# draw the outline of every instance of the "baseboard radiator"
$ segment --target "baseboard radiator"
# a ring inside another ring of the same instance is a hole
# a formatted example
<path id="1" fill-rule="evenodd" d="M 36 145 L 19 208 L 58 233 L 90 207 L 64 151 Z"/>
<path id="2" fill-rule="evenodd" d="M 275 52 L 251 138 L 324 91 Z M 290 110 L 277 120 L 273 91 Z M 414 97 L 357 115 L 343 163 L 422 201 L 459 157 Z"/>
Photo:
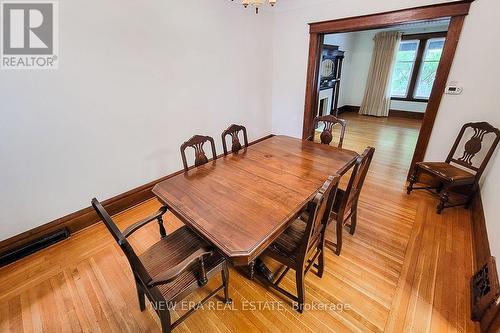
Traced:
<path id="1" fill-rule="evenodd" d="M 70 233 L 67 228 L 63 228 L 45 236 L 32 241 L 12 250 L 2 254 L 0 257 L 0 267 L 1 267 L 25 257 L 59 242 L 69 237 Z"/>

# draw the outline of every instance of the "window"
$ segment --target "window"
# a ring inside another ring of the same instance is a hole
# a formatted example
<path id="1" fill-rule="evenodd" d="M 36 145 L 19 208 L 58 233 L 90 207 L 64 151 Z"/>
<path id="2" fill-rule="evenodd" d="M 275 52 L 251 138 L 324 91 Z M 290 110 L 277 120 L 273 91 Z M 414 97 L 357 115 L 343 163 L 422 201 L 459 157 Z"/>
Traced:
<path id="1" fill-rule="evenodd" d="M 396 97 L 406 97 L 408 93 L 410 82 L 415 64 L 419 44 L 420 40 L 411 40 L 409 41 L 402 41 L 399 48 L 393 74 L 391 89 L 391 96 Z"/>
<path id="2" fill-rule="evenodd" d="M 430 95 L 445 42 L 445 33 L 434 33 L 430 34 L 414 35 L 403 36 L 397 55 L 392 77 L 391 88 L 391 93 L 392 99 L 398 100 L 417 101 L 427 101 Z"/>

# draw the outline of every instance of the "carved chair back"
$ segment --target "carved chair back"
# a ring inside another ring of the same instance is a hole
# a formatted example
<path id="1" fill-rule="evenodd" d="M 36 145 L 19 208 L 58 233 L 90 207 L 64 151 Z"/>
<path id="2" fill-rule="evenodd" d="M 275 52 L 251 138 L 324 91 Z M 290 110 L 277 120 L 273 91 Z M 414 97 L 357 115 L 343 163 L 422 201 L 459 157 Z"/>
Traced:
<path id="1" fill-rule="evenodd" d="M 479 179 L 499 142 L 500 138 L 500 130 L 485 122 L 477 122 L 473 123 L 468 123 L 463 126 L 446 160 L 447 163 L 454 163 L 476 174 L 476 180 Z"/>
<path id="2" fill-rule="evenodd" d="M 346 128 L 347 124 L 347 121 L 336 117 L 332 115 L 328 115 L 324 116 L 319 116 L 314 119 L 313 128 L 311 136 L 309 137 L 311 141 L 314 141 L 316 130 L 319 126 L 319 122 L 324 124 L 324 126 L 320 136 L 320 140 L 321 144 L 325 144 L 329 145 L 333 140 L 333 129 L 336 125 L 340 125 L 340 134 L 338 146 L 340 148 L 342 148 Z"/>
<path id="3" fill-rule="evenodd" d="M 206 142 L 210 142 L 212 153 L 212 158 L 216 160 L 216 152 L 215 143 L 212 137 L 208 136 L 195 135 L 187 141 L 182 144 L 180 148 L 183 164 L 184 170 L 186 171 L 189 169 L 186 157 L 185 151 L 188 147 L 192 147 L 195 153 L 194 166 L 196 167 L 204 164 L 208 162 L 208 158 L 205 152 L 203 147 Z"/>
<path id="4" fill-rule="evenodd" d="M 222 141 L 223 145 L 224 155 L 228 155 L 228 152 L 226 140 L 226 136 L 231 135 L 232 147 L 231 151 L 234 153 L 238 153 L 243 147 L 239 138 L 239 132 L 241 131 L 243 134 L 244 143 L 244 147 L 248 147 L 248 143 L 247 132 L 245 127 L 240 125 L 233 124 L 227 128 L 222 134 Z"/>
<path id="5" fill-rule="evenodd" d="M 339 219 L 343 219 L 346 212 L 357 203 L 368 171 L 376 148 L 371 147 L 367 147 L 363 153 L 357 159 L 354 167 L 348 184 L 345 191 L 339 211 L 338 216 Z"/>
<path id="6" fill-rule="evenodd" d="M 337 191 L 340 176 L 337 175 L 333 176 L 329 176 L 323 185 L 308 204 L 307 211 L 309 212 L 308 217 L 307 225 L 299 252 L 298 257 L 303 259 L 301 260 L 306 260 L 308 256 L 307 255 L 311 250 L 321 242 L 325 225 L 323 222 L 323 218 L 326 212 L 328 214 L 331 210 L 331 204 L 329 198 L 334 198 Z"/>
<path id="7" fill-rule="evenodd" d="M 143 286 L 147 286 L 147 283 L 152 279 L 146 270 L 144 266 L 130 244 L 125 236 L 119 229 L 110 216 L 99 201 L 95 197 L 92 201 L 92 205 L 100 219 L 101 219 L 120 247 L 124 253 L 128 260 L 132 270 L 134 276 L 142 282 Z"/>

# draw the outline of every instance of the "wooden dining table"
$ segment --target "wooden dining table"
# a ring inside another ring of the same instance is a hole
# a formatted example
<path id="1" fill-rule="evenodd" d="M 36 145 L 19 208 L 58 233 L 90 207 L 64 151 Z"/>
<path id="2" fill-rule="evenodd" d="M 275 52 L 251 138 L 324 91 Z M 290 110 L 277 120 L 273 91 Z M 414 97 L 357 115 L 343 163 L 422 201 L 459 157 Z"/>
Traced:
<path id="1" fill-rule="evenodd" d="M 252 267 L 256 259 L 285 229 L 293 220 L 299 216 L 303 208 L 307 204 L 329 176 L 336 174 L 343 175 L 353 166 L 358 156 L 356 152 L 284 136 L 275 136 L 252 145 L 238 153 L 222 157 L 161 182 L 153 188 L 153 192 L 168 208 L 177 217 L 203 238 L 215 246 L 237 266 L 248 265 Z"/>

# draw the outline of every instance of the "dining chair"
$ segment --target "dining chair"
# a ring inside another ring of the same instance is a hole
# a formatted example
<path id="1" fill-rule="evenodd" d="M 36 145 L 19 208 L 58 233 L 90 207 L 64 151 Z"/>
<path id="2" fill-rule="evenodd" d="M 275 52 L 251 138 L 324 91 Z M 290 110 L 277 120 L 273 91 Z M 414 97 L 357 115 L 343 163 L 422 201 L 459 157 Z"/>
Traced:
<path id="1" fill-rule="evenodd" d="M 340 176 L 330 176 L 308 204 L 306 209 L 309 214 L 303 214 L 298 218 L 264 251 L 263 256 L 267 256 L 280 263 L 286 267 L 277 279 L 273 281 L 263 280 L 263 282 L 285 295 L 297 303 L 297 311 L 303 312 L 305 297 L 305 275 L 313 265 L 317 268 L 317 276 L 322 277 L 324 270 L 324 232 L 323 215 L 331 209 L 328 205 L 328 198 L 335 195 L 337 188 Z M 295 269 L 297 296 L 278 286 L 290 269 Z M 314 263 L 318 260 L 317 264 Z"/>
<path id="2" fill-rule="evenodd" d="M 443 209 L 462 205 L 468 208 L 478 188 L 478 184 L 481 176 L 494 152 L 500 140 L 500 130 L 485 122 L 464 123 L 445 162 L 417 162 L 409 180 L 409 184 L 407 188 L 408 195 L 414 190 L 423 189 L 433 191 L 439 195 L 440 201 L 437 207 L 437 213 L 440 215 Z M 458 187 L 465 189 L 465 200 L 449 204 L 449 196 L 452 189 Z M 414 187 L 415 183 L 419 182 L 420 176 L 425 173 L 438 182 L 436 186 L 432 185 L 428 186 Z"/>
<path id="3" fill-rule="evenodd" d="M 336 242 L 326 238 L 325 241 L 326 246 L 332 249 L 336 255 L 340 255 L 342 247 L 343 237 L 343 231 L 344 227 L 348 228 L 350 234 L 354 235 L 357 223 L 357 212 L 359 197 L 363 187 L 365 179 L 371 163 L 375 150 L 373 147 L 367 147 L 362 155 L 358 157 L 354 166 L 347 186 L 345 190 L 339 189 L 335 198 L 330 198 L 333 204 L 330 214 L 325 217 L 329 221 L 325 221 L 327 226 L 331 223 L 335 221 L 336 225 Z"/>
<path id="4" fill-rule="evenodd" d="M 195 153 L 195 157 L 194 164 L 195 167 L 202 165 L 208 162 L 208 159 L 203 147 L 206 142 L 210 142 L 212 153 L 212 158 L 215 160 L 217 156 L 216 151 L 214 139 L 212 137 L 208 136 L 195 135 L 187 141 L 182 144 L 180 148 L 183 164 L 184 170 L 187 171 L 189 169 L 186 157 L 185 150 L 189 147 L 193 148 Z"/>
<path id="5" fill-rule="evenodd" d="M 314 119 L 312 133 L 312 134 L 306 139 L 310 141 L 314 141 L 316 132 L 320 122 L 324 124 L 324 126 L 320 136 L 320 143 L 329 145 L 333 140 L 333 129 L 337 124 L 341 126 L 340 133 L 339 142 L 337 146 L 340 148 L 342 148 L 347 122 L 346 120 L 338 118 L 332 115 L 328 115 L 324 116 L 319 116 Z"/>
<path id="6" fill-rule="evenodd" d="M 223 145 L 224 155 L 228 155 L 227 145 L 226 140 L 226 136 L 230 135 L 232 142 L 232 150 L 231 148 L 232 153 L 238 153 L 243 147 L 241 144 L 239 137 L 240 130 L 243 134 L 244 144 L 244 148 L 248 147 L 248 143 L 247 132 L 245 127 L 240 125 L 233 124 L 227 128 L 222 134 L 222 141 Z"/>
<path id="7" fill-rule="evenodd" d="M 181 323 L 198 308 L 223 289 L 225 302 L 231 303 L 228 292 L 229 276 L 227 263 L 224 257 L 210 247 L 188 228 L 184 226 L 168 235 L 162 228 L 160 240 L 138 256 L 126 238 L 142 227 L 155 220 L 160 220 L 167 209 L 163 207 L 155 214 L 129 226 L 122 233 L 98 200 L 94 198 L 92 202 L 92 206 L 124 253 L 131 267 L 135 280 L 140 310 L 145 311 L 145 295 L 160 318 L 162 332 L 169 332 Z M 199 303 L 174 322 L 172 322 L 169 309 L 197 289 L 207 285 L 208 279 L 220 271 L 222 276 L 222 285 L 211 292 Z"/>

